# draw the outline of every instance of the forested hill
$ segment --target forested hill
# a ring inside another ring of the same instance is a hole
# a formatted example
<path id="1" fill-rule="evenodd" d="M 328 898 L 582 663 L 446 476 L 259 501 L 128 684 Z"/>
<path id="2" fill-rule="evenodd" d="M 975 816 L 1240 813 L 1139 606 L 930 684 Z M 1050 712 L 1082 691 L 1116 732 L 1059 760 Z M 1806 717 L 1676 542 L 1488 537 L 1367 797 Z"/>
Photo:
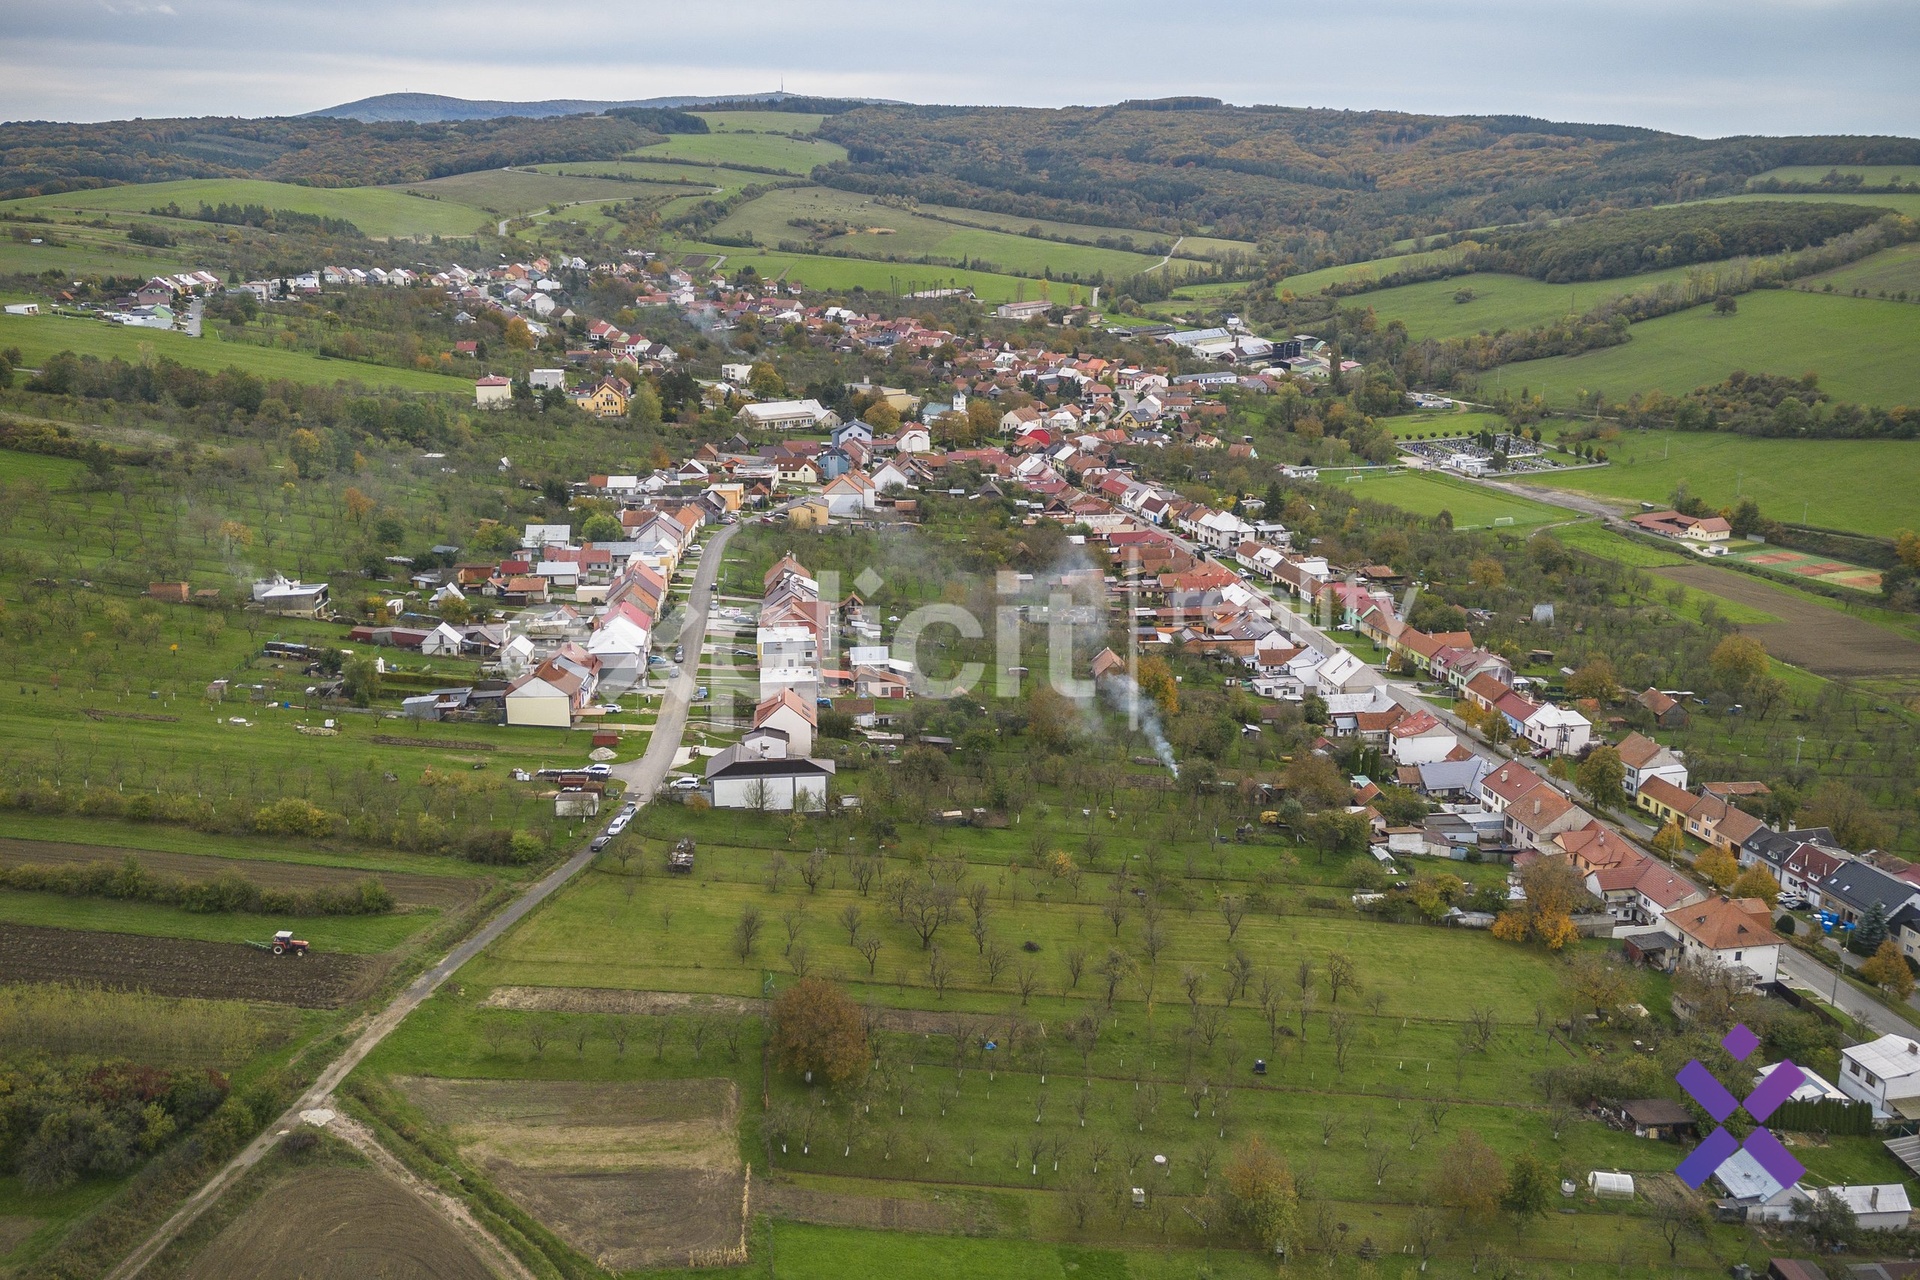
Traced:
<path id="1" fill-rule="evenodd" d="M 820 134 L 847 147 L 849 160 L 815 174 L 829 185 L 1029 216 L 1180 231 L 1204 227 L 1219 235 L 1250 239 L 1402 238 L 1619 206 L 1659 203 L 1740 190 L 1751 176 L 1783 164 L 1920 163 L 1920 139 L 1844 137 L 1699 139 L 1622 126 L 1561 124 L 1523 117 L 1448 117 L 1272 107 L 1231 107 L 1203 98 L 1091 108 L 1046 109 L 873 106 L 826 120 Z"/>

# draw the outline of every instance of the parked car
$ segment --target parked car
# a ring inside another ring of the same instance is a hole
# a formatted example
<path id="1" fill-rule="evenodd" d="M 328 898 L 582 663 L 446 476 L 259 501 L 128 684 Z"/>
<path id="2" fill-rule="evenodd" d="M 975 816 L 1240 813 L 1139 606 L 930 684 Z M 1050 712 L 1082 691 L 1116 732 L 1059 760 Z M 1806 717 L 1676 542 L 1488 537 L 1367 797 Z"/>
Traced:
<path id="1" fill-rule="evenodd" d="M 696 790 L 702 785 L 698 778 L 683 775 L 675 777 L 669 783 L 670 788 L 677 791 L 687 791 Z"/>
<path id="2" fill-rule="evenodd" d="M 733 656 L 737 658 L 756 658 L 760 656 L 759 653 L 751 649 L 734 649 Z"/>
<path id="3" fill-rule="evenodd" d="M 587 766 L 581 771 L 591 778 L 598 779 L 604 779 L 611 776 L 611 766 L 605 763 L 595 763 Z"/>
<path id="4" fill-rule="evenodd" d="M 609 843 L 612 837 L 604 834 L 595 838 L 590 844 L 590 851 L 598 853 Z"/>
<path id="5" fill-rule="evenodd" d="M 673 662 L 679 663 L 684 661 L 684 645 L 676 645 L 673 656 Z"/>
<path id="6" fill-rule="evenodd" d="M 1778 906 L 1790 910 L 1798 910 L 1806 907 L 1806 900 L 1801 895 L 1793 893 L 1783 893 L 1778 900 Z"/>

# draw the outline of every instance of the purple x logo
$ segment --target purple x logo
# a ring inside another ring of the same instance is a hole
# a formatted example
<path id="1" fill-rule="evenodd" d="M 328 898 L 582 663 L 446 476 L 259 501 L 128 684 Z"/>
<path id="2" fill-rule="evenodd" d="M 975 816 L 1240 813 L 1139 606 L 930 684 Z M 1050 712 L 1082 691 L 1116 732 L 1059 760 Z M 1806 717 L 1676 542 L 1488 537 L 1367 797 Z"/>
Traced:
<path id="1" fill-rule="evenodd" d="M 1717 1121 L 1723 1122 L 1742 1106 L 1756 1122 L 1763 1122 L 1806 1080 L 1802 1071 L 1789 1061 L 1782 1061 L 1741 1104 L 1697 1059 L 1689 1061 L 1675 1077 L 1684 1090 Z M 1717 1127 L 1676 1169 L 1677 1176 L 1691 1188 L 1698 1189 L 1722 1164 L 1743 1146 L 1722 1126 Z M 1755 1127 L 1743 1145 L 1766 1172 L 1784 1186 L 1794 1185 L 1806 1170 L 1765 1127 Z M 1743 1025 L 1737 1025 L 1721 1040 L 1721 1046 L 1738 1062 L 1744 1061 L 1758 1045 L 1758 1037 Z"/>

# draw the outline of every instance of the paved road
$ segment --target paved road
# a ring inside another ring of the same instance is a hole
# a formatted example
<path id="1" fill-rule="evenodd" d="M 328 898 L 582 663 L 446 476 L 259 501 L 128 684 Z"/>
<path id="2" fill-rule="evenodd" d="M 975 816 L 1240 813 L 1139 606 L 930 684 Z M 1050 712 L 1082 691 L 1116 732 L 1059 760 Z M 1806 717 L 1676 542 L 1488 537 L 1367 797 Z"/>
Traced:
<path id="1" fill-rule="evenodd" d="M 332 1092 L 401 1022 L 468 961 L 497 939 L 594 861 L 590 848 L 585 845 L 571 857 L 528 889 L 505 910 L 405 988 L 392 1002 L 367 1022 L 354 1041 L 283 1114 L 201 1188 L 146 1241 L 109 1274 L 108 1280 L 130 1280 L 269 1151 L 281 1131 L 299 1125 L 299 1112 L 328 1106 Z M 644 804 L 657 789 L 679 747 L 695 682 L 690 670 L 669 687 L 652 737 L 642 759 L 620 771 L 633 797 Z M 686 631 L 703 635 L 707 612 L 726 542 L 737 526 L 720 529 L 708 542 L 689 598 Z"/>
<path id="2" fill-rule="evenodd" d="M 1920 1034 L 1914 1022 L 1841 981 L 1836 973 L 1801 953 L 1789 944 L 1780 948 L 1779 968 L 1786 977 L 1844 1011 L 1880 1034 L 1895 1034 L 1912 1037 Z"/>
<path id="3" fill-rule="evenodd" d="M 668 682 L 652 739 L 642 759 L 613 767 L 613 775 L 626 783 L 626 795 L 644 800 L 652 798 L 662 784 L 681 745 L 699 677 L 700 658 L 715 585 L 722 565 L 726 545 L 740 525 L 720 527 L 706 540 L 679 633 L 679 643 L 692 646 L 687 661 L 680 663 L 680 676 Z"/>

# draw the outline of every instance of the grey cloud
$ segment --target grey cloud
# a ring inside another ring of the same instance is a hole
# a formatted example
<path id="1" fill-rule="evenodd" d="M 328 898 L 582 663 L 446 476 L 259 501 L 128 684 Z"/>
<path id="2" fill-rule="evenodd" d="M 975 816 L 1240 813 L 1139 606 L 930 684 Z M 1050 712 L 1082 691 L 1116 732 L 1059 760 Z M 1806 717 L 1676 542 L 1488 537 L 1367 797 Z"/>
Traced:
<path id="1" fill-rule="evenodd" d="M 1513 114 L 1636 124 L 1691 133 L 1910 133 L 1920 114 L 1920 79 L 1911 74 L 1911 52 L 1920 46 L 1920 5 L 1871 0 L 1467 0 L 1177 10 L 1139 0 L 984 0 L 964 8 L 857 0 L 675 2 L 423 3 L 418 0 L 334 0 L 326 5 L 247 0 L 106 0 L 100 9 L 48 0 L 13 0 L 0 65 L 0 117 L 98 119 L 137 115 L 295 113 L 367 95 L 408 89 L 487 98 L 616 97 L 788 90 L 934 101 L 1052 106 L 1181 93 L 1290 105 Z"/>

